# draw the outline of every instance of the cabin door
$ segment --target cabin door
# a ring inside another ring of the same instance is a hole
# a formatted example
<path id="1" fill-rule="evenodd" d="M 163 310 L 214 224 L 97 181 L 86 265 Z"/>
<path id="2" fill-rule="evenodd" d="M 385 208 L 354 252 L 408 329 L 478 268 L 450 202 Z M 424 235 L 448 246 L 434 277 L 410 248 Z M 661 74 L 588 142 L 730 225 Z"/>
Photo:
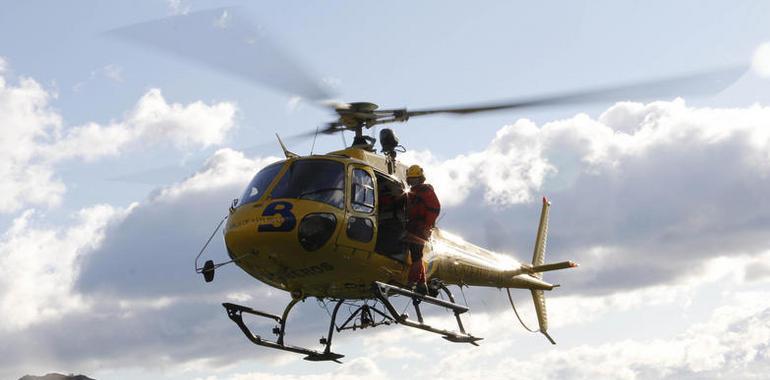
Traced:
<path id="1" fill-rule="evenodd" d="M 351 254 L 367 254 L 373 252 L 377 234 L 376 215 L 376 188 L 374 176 L 370 168 L 363 165 L 352 164 L 348 166 L 348 185 L 346 191 L 346 208 L 343 232 L 339 236 L 337 245 L 352 248 Z"/>

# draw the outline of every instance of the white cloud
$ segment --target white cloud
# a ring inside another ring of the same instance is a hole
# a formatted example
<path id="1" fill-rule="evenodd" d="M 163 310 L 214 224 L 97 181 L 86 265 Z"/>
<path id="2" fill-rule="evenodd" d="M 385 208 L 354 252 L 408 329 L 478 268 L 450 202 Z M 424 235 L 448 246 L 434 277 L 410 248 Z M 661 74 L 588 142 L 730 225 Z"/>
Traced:
<path id="1" fill-rule="evenodd" d="M 200 101 L 185 105 L 174 103 L 169 104 L 158 89 L 151 89 L 140 99 L 134 108 L 123 121 L 106 125 L 92 123 L 71 128 L 53 144 L 48 145 L 43 153 L 46 160 L 57 161 L 70 158 L 83 158 L 89 160 L 109 155 L 115 155 L 135 144 L 161 144 L 167 142 L 180 148 L 187 148 L 195 146 L 206 147 L 223 143 L 227 134 L 234 126 L 235 106 L 229 103 L 220 103 L 209 106 Z"/>
<path id="2" fill-rule="evenodd" d="M 675 305 L 688 308 L 696 294 L 705 287 L 711 286 L 728 285 L 733 288 L 739 286 L 746 281 L 762 281 L 759 276 L 752 277 L 751 271 L 757 261 L 770 258 L 770 252 L 759 255 L 732 255 L 713 258 L 705 261 L 701 267 L 672 283 L 666 283 L 630 290 L 623 290 L 599 296 L 589 296 L 577 295 L 561 296 L 558 292 L 546 294 L 551 329 L 559 329 L 568 326 L 585 324 L 603 318 L 608 314 L 664 305 Z M 528 320 L 535 321 L 534 313 L 530 313 L 525 309 L 532 316 Z"/>
<path id="3" fill-rule="evenodd" d="M 124 82 L 123 75 L 123 67 L 113 64 L 109 64 L 103 68 L 104 75 L 108 78 L 116 82 Z"/>
<path id="4" fill-rule="evenodd" d="M 100 75 L 116 83 L 121 83 L 124 81 L 123 72 L 123 67 L 116 64 L 108 64 L 101 68 L 92 70 L 87 79 L 77 82 L 72 88 L 73 93 L 79 93 L 90 83 L 96 80 Z"/>
<path id="5" fill-rule="evenodd" d="M 754 106 L 743 108 L 689 108 L 681 99 L 671 102 L 617 103 L 596 119 L 583 115 L 547 123 L 539 128 L 526 119 L 503 127 L 485 150 L 441 160 L 424 151 L 402 156 L 405 163 L 421 162 L 444 205 L 439 225 L 453 231 L 461 231 L 466 239 L 495 250 L 515 254 L 519 260 L 529 258 L 536 227 L 539 195 L 547 195 L 552 200 L 549 258 L 575 260 L 585 265 L 575 272 L 554 275 L 584 292 L 608 292 L 665 283 L 699 269 L 703 259 L 728 254 L 755 254 L 766 251 L 766 232 L 770 225 L 770 205 L 765 198 L 770 189 L 770 107 Z M 598 248 L 606 253 L 601 257 L 592 255 Z"/>
<path id="6" fill-rule="evenodd" d="M 215 152 L 196 173 L 179 183 L 161 190 L 157 198 L 159 200 L 169 200 L 191 195 L 191 193 L 209 192 L 216 189 L 245 186 L 258 170 L 269 164 L 280 160 L 280 158 L 272 156 L 249 159 L 242 153 L 228 148 L 224 148 Z"/>
<path id="7" fill-rule="evenodd" d="M 752 65 L 755 72 L 763 77 L 770 77 L 770 42 L 766 42 L 758 46 L 754 53 Z"/>
<path id="8" fill-rule="evenodd" d="M 190 6 L 182 0 L 166 0 L 170 13 L 173 15 L 177 15 L 186 14 L 190 12 Z"/>
<path id="9" fill-rule="evenodd" d="M 363 378 L 374 380 L 389 379 L 390 377 L 386 375 L 375 360 L 368 358 L 356 358 L 342 365 L 331 371 L 322 373 L 298 375 L 284 374 L 278 374 L 267 372 L 253 372 L 239 373 L 222 377 L 211 376 L 195 380 L 251 380 L 255 379 L 266 380 L 355 380 Z"/>
<path id="10" fill-rule="evenodd" d="M 7 70 L 8 69 L 8 65 L 6 60 L 4 57 L 0 56 L 0 75 L 4 74 Z"/>
<path id="11" fill-rule="evenodd" d="M 225 29 L 229 27 L 231 22 L 232 16 L 226 9 L 222 11 L 221 15 L 214 20 L 213 26 L 214 26 L 221 29 Z"/>
<path id="12" fill-rule="evenodd" d="M 757 304 L 721 307 L 714 312 L 711 319 L 704 324 L 694 326 L 674 339 L 669 340 L 657 339 L 645 341 L 623 341 L 594 347 L 584 346 L 546 357 L 539 363 L 532 363 L 534 367 L 539 364 L 546 368 L 550 378 L 558 378 L 560 373 L 566 372 L 576 374 L 576 378 L 606 375 L 617 373 L 621 374 L 621 378 L 633 379 L 643 377 L 681 376 L 680 372 L 703 375 L 710 377 L 722 372 L 745 366 L 755 360 L 764 361 L 768 359 L 762 355 L 770 343 L 770 326 L 767 322 L 767 318 L 770 314 L 766 301 L 768 293 L 752 299 L 764 308 L 757 310 Z"/>
<path id="13" fill-rule="evenodd" d="M 341 78 L 328 76 L 326 77 L 321 78 L 321 83 L 328 88 L 334 90 L 334 89 L 338 89 L 342 84 L 342 80 L 340 79 Z"/>
<path id="14" fill-rule="evenodd" d="M 66 189 L 65 185 L 56 177 L 54 169 L 63 160 L 77 158 L 91 160 L 110 155 L 116 155 L 128 149 L 157 145 L 170 144 L 179 148 L 206 147 L 222 143 L 230 130 L 234 127 L 236 108 L 233 104 L 225 102 L 208 105 L 199 101 L 188 104 L 168 103 L 158 89 L 149 90 L 138 102 L 124 120 L 105 125 L 93 123 L 65 128 L 61 116 L 49 103 L 54 96 L 31 78 L 20 78 L 18 85 L 7 84 L 5 77 L 0 76 L 0 122 L 4 127 L 0 132 L 0 177 L 4 178 L 0 185 L 0 213 L 14 212 L 27 205 L 38 205 L 53 206 L 59 203 Z"/>
<path id="15" fill-rule="evenodd" d="M 80 211 L 77 216 L 78 220 L 74 225 L 66 228 L 41 228 L 33 226 L 35 221 L 40 222 L 43 218 L 37 218 L 31 209 L 14 220 L 13 224 L 0 241 L 0 312 L 4 317 L 4 323 L 0 326 L 2 330 L 13 330 L 26 328 L 33 324 L 57 318 L 68 313 L 81 311 L 87 307 L 82 297 L 72 291 L 73 285 L 78 276 L 77 263 L 85 254 L 99 245 L 104 236 L 104 231 L 108 223 L 121 217 L 123 212 L 106 205 L 99 205 Z"/>
<path id="16" fill-rule="evenodd" d="M 584 265 L 568 273 L 547 274 L 569 292 L 565 296 L 548 298 L 552 329 L 592 327 L 614 313 L 681 304 L 685 311 L 694 291 L 718 284 L 762 283 L 768 277 L 761 265 L 767 254 L 762 218 L 768 214 L 763 198 L 770 186 L 766 177 L 768 135 L 760 127 L 768 118 L 767 108 L 725 109 L 689 108 L 682 102 L 620 103 L 595 120 L 584 115 L 539 126 L 524 120 L 502 128 L 486 150 L 443 160 L 423 151 L 403 159 L 424 161 L 451 218 L 447 222 L 465 235 L 490 228 L 468 215 L 502 218 L 504 239 L 532 242 L 538 209 L 528 202 L 540 191 L 554 194 L 549 257 L 578 256 Z M 247 299 L 251 307 L 278 312 L 287 295 L 266 288 L 235 268 L 222 268 L 214 284 L 204 285 L 191 269 L 192 258 L 230 203 L 256 171 L 278 157 L 252 159 L 230 149 L 220 149 L 192 177 L 158 191 L 109 228 L 100 246 L 77 262 L 78 275 L 71 292 L 83 305 L 100 304 L 99 313 L 77 314 L 72 306 L 52 324 L 43 320 L 16 334 L 32 346 L 49 345 L 46 361 L 120 367 L 141 365 L 171 368 L 223 369 L 234 365 L 232 358 L 261 358 L 278 367 L 221 377 L 226 379 L 266 377 L 284 369 L 274 352 L 252 348 L 227 320 L 218 302 L 228 299 Z M 535 374 L 536 364 L 506 356 L 514 347 L 494 334 L 513 329 L 516 323 L 501 301 L 484 312 L 475 308 L 466 326 L 474 333 L 488 337 L 482 352 L 457 349 L 432 335 L 393 326 L 372 335 L 342 335 L 336 341 L 353 365 L 317 375 L 319 379 L 347 377 L 344 368 L 391 374 L 406 371 L 391 366 L 398 361 L 424 377 L 496 377 L 518 365 Z M 551 367 L 541 377 L 567 377 L 578 359 L 602 361 L 618 356 L 626 366 L 587 366 L 573 378 L 609 376 L 616 373 L 632 378 L 661 377 L 673 374 L 741 370 L 741 364 L 758 365 L 762 342 L 756 340 L 744 348 L 722 326 L 755 319 L 743 314 L 721 321 L 709 330 L 689 329 L 676 339 L 615 340 L 587 347 L 572 347 L 533 358 L 530 362 Z M 304 329 L 291 335 L 291 343 L 301 344 L 325 328 L 315 304 L 295 315 Z M 214 241 L 207 257 L 226 257 L 222 243 Z M 441 373 L 419 370 L 426 360 L 434 360 Z M 68 331 L 80 331 L 78 349 L 71 348 Z M 751 334 L 764 335 L 761 324 L 747 321 Z M 471 292 L 469 300 L 490 301 L 490 297 Z M 371 366 L 374 356 L 388 362 L 388 367 Z M 362 349 L 344 350 L 349 342 L 362 342 Z M 658 347 L 661 355 L 650 355 L 643 347 Z M 19 357 L 0 350 L 7 363 Z M 81 158 L 71 151 L 63 150 L 63 156 Z M 97 137 L 111 127 L 97 127 Z M 730 352 L 738 352 L 744 359 L 736 361 Z M 122 329 L 111 328 L 117 318 Z M 131 145 L 122 141 L 117 151 Z M 280 375 L 289 380 L 301 375 Z M 749 332 L 736 333 L 743 339 Z M 91 342 L 111 342 L 100 346 Z"/>
<path id="17" fill-rule="evenodd" d="M 770 130 L 765 126 L 770 125 L 770 108 L 757 106 L 743 109 L 688 108 L 682 99 L 671 102 L 655 102 L 647 104 L 627 102 L 616 104 L 595 120 L 582 113 L 570 119 L 551 122 L 539 127 L 530 121 L 522 119 L 499 130 L 493 140 L 484 151 L 462 155 L 443 161 L 436 158 L 429 152 L 409 152 L 401 157 L 404 162 L 418 162 L 426 166 L 429 179 L 435 186 L 443 202 L 451 206 L 463 202 L 475 187 L 483 188 L 485 201 L 504 206 L 533 201 L 534 193 L 548 188 L 549 181 L 560 182 L 567 187 L 579 176 L 608 176 L 624 165 L 655 161 L 658 150 L 678 149 L 685 159 L 696 155 L 704 148 L 741 144 L 742 151 L 737 158 L 747 171 L 752 171 L 762 178 L 770 164 Z"/>
<path id="18" fill-rule="evenodd" d="M 0 184 L 0 192 L 3 196 L 0 200 L 0 213 L 18 210 L 25 203 L 44 205 L 55 205 L 64 191 L 64 185 L 54 179 L 52 166 L 39 162 L 39 146 L 50 141 L 52 133 L 61 127 L 61 116 L 50 107 L 49 102 L 52 96 L 32 79 L 22 78 L 17 86 L 7 84 L 4 78 L 0 76 L 0 123 L 3 127 L 0 131 L 0 176 L 3 180 Z"/>
<path id="19" fill-rule="evenodd" d="M 463 203 L 473 188 L 481 187 L 485 189 L 484 197 L 487 202 L 497 204 L 523 203 L 532 200 L 532 194 L 540 188 L 547 175 L 556 170 L 543 156 L 543 145 L 538 128 L 531 122 L 523 120 L 514 125 L 502 128 L 485 151 L 463 155 L 442 162 L 427 151 L 408 152 L 401 157 L 403 162 L 420 162 L 425 169 L 428 176 L 443 204 L 450 206 Z"/>
<path id="20" fill-rule="evenodd" d="M 182 182 L 156 192 L 147 200 L 122 213 L 113 210 L 114 217 L 96 218 L 101 208 L 83 212 L 90 222 L 68 228 L 45 228 L 33 226 L 31 214 L 20 218 L 3 243 L 0 267 L 8 285 L 0 287 L 0 313 L 14 317 L 14 324 L 6 331 L 0 331 L 0 339 L 21 342 L 11 352 L 0 347 L 1 377 L 14 370 L 66 363 L 86 372 L 95 368 L 144 366 L 165 367 L 175 370 L 190 367 L 222 368 L 232 364 L 231 355 L 237 352 L 240 357 L 266 356 L 269 352 L 257 350 L 244 340 L 235 326 L 228 322 L 220 303 L 227 299 L 253 299 L 249 304 L 269 310 L 286 302 L 285 296 L 260 286 L 251 278 L 233 267 L 221 268 L 214 284 L 205 284 L 192 268 L 194 256 L 217 222 L 227 211 L 228 201 L 238 194 L 258 170 L 278 158 L 251 160 L 232 150 L 222 149 L 214 154 L 198 172 Z M 219 234 L 205 255 L 221 262 L 226 255 Z M 318 322 L 300 307 L 294 314 L 314 325 Z M 292 334 L 292 339 L 302 338 L 303 334 Z M 77 339 L 76 349 L 70 342 Z"/>
<path id="21" fill-rule="evenodd" d="M 225 148 L 215 152 L 197 172 L 181 182 L 156 191 L 145 201 L 138 204 L 124 220 L 112 228 L 103 245 L 83 262 L 83 272 L 79 279 L 78 288 L 85 293 L 111 294 L 124 299 L 153 299 L 160 297 L 178 298 L 190 294 L 201 285 L 200 278 L 192 272 L 191 266 L 193 258 L 219 221 L 227 214 L 230 201 L 238 195 L 258 170 L 279 159 L 275 157 L 248 159 L 241 153 Z M 221 234 L 217 234 L 205 255 L 220 261 L 225 261 L 226 255 Z M 217 280 L 218 285 L 242 283 L 225 277 Z M 227 294 L 244 291 L 236 287 L 227 289 Z"/>
<path id="22" fill-rule="evenodd" d="M 302 99 L 302 97 L 298 96 L 290 96 L 286 104 L 286 107 L 287 111 L 292 112 L 296 111 L 301 105 Z"/>
<path id="23" fill-rule="evenodd" d="M 770 357 L 767 353 L 770 346 L 770 305 L 767 292 L 739 292 L 731 295 L 732 300 L 712 311 L 710 316 L 705 322 L 693 325 L 671 338 L 619 339 L 594 345 L 584 344 L 567 348 L 558 348 L 537 352 L 523 357 L 514 354 L 517 343 L 510 340 L 500 341 L 493 351 L 502 353 L 498 356 L 488 351 L 477 353 L 460 350 L 445 356 L 417 375 L 421 377 L 453 379 L 473 378 L 550 379 L 591 379 L 602 378 L 625 379 L 674 378 L 721 378 L 728 374 L 727 378 L 750 378 L 750 367 L 760 366 L 766 368 L 770 365 Z M 495 331 L 505 331 L 507 326 L 498 321 L 490 328 Z"/>

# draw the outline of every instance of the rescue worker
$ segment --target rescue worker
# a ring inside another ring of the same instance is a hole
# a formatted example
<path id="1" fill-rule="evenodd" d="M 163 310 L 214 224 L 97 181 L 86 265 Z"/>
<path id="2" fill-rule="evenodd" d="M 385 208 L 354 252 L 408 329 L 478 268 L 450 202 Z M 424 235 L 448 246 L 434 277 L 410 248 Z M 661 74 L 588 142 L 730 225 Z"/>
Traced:
<path id="1" fill-rule="evenodd" d="M 407 227 L 409 250 L 412 263 L 408 275 L 408 287 L 413 287 L 416 292 L 423 294 L 428 293 L 424 266 L 422 258 L 424 245 L 428 240 L 440 212 L 440 204 L 432 186 L 426 183 L 423 169 L 417 165 L 411 165 L 407 171 L 407 183 L 410 187 L 407 197 L 407 212 L 408 218 Z"/>

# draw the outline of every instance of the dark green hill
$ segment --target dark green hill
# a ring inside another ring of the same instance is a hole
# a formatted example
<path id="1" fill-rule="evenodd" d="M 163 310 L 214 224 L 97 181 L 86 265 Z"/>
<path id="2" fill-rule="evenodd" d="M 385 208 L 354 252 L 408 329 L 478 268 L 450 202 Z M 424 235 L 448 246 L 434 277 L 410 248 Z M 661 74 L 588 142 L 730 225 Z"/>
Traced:
<path id="1" fill-rule="evenodd" d="M 50 373 L 44 376 L 39 376 L 27 375 L 20 378 L 19 380 L 96 380 L 91 378 L 84 375 L 64 375 L 56 373 Z"/>

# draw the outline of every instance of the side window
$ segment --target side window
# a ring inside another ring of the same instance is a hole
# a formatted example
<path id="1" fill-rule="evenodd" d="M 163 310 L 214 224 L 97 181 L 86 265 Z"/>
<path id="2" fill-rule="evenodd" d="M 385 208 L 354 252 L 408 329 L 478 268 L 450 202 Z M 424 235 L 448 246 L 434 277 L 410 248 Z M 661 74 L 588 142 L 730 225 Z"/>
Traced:
<path id="1" fill-rule="evenodd" d="M 370 213 L 374 211 L 374 201 L 375 197 L 374 192 L 374 184 L 371 176 L 364 170 L 356 168 L 353 172 L 351 184 L 352 187 L 351 192 L 352 196 L 351 203 L 353 210 L 361 212 Z"/>

